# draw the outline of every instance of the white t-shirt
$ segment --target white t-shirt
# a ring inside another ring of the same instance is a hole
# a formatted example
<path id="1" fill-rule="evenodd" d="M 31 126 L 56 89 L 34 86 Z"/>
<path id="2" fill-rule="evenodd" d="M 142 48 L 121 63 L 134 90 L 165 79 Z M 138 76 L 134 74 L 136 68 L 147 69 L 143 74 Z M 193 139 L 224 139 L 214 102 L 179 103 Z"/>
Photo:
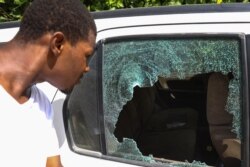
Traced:
<path id="1" fill-rule="evenodd" d="M 57 138 L 56 133 L 52 121 L 53 117 L 53 113 L 51 105 L 49 101 L 42 91 L 40 91 L 35 85 L 31 89 L 31 96 L 28 101 L 23 104 L 19 104 L 15 99 L 6 92 L 4 88 L 0 84 L 0 166 L 11 167 L 45 167 L 47 157 L 52 156 L 59 155 L 59 147 Z"/>

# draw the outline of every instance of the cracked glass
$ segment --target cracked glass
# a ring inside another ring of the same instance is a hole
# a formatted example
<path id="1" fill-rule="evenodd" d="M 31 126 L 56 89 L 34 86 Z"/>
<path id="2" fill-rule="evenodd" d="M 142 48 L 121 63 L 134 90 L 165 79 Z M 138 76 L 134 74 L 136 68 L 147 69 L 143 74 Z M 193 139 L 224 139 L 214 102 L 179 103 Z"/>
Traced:
<path id="1" fill-rule="evenodd" d="M 213 120 L 209 121 L 210 116 L 206 114 L 214 103 L 213 99 L 219 98 L 215 101 L 221 101 L 222 110 L 226 111 L 228 119 L 221 121 L 226 121 L 231 127 L 229 131 L 232 140 L 240 144 L 241 138 L 241 79 L 240 58 L 241 50 L 239 37 L 207 37 L 183 38 L 145 38 L 129 39 L 105 42 L 103 45 L 103 99 L 106 145 L 108 155 L 116 156 L 130 160 L 142 161 L 148 163 L 155 163 L 174 167 L 191 166 L 189 167 L 215 166 L 221 152 L 220 148 L 213 139 L 214 134 L 210 134 L 209 128 L 219 125 L 221 120 Z M 209 91 L 217 93 L 213 91 L 217 85 L 222 85 L 222 91 L 219 95 L 208 93 Z M 219 129 L 216 127 L 215 132 Z M 224 91 L 225 96 L 222 95 Z"/>

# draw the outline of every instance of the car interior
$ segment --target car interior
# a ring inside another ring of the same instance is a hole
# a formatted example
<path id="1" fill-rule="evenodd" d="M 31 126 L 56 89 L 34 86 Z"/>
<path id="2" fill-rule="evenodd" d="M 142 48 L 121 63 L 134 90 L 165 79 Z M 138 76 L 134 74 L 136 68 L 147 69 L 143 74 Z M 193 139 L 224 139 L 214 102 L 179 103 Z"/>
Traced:
<path id="1" fill-rule="evenodd" d="M 118 119 L 114 133 L 119 142 L 122 142 L 124 138 L 129 138 L 135 140 L 142 154 L 146 156 L 152 155 L 157 159 L 161 159 L 192 162 L 194 160 L 204 162 L 208 165 L 222 167 L 240 167 L 240 142 L 232 131 L 232 115 L 226 111 L 226 107 L 228 92 L 229 81 L 233 78 L 233 74 L 224 75 L 219 72 L 212 72 L 210 73 L 200 74 L 189 77 L 183 79 L 173 78 L 158 77 L 158 81 L 151 87 L 134 87 L 133 98 L 124 105 Z"/>

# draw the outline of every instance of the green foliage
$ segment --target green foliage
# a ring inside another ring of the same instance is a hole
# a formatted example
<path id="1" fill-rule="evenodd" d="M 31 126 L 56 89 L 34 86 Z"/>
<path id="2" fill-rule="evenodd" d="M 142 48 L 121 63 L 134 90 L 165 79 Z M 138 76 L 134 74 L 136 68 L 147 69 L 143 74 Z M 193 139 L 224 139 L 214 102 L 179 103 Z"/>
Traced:
<path id="1" fill-rule="evenodd" d="M 127 8 L 148 7 L 156 6 L 175 5 L 195 4 L 214 3 L 220 3 L 241 2 L 247 2 L 250 0 L 81 0 L 88 8 L 91 11 L 111 10 L 118 9 Z M 0 0 L 0 22 L 19 20 L 20 20 L 25 9 L 33 0 Z"/>
<path id="2" fill-rule="evenodd" d="M 31 0 L 0 0 L 0 20 L 1 22 L 8 21 L 12 21 L 21 19 L 21 17 L 23 13 L 24 10 L 29 3 L 31 3 Z"/>

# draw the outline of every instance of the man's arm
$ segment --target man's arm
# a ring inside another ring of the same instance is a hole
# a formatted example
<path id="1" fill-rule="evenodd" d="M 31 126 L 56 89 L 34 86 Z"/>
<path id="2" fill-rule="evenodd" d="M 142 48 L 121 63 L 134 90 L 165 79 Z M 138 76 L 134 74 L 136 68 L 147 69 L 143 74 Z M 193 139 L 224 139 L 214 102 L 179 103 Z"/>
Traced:
<path id="1" fill-rule="evenodd" d="M 46 167 L 63 167 L 61 163 L 60 155 L 55 156 L 49 157 L 47 158 Z"/>

